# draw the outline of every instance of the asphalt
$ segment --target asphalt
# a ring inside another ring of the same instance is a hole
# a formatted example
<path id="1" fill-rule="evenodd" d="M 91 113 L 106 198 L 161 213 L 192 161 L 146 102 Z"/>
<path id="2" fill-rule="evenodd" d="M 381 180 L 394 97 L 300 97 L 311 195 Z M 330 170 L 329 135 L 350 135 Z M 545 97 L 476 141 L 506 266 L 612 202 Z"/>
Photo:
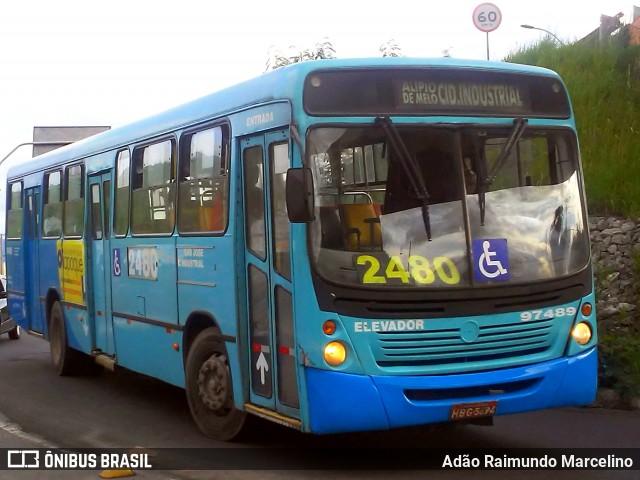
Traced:
<path id="1" fill-rule="evenodd" d="M 99 480 L 103 478 L 144 479 L 161 479 L 165 480 L 181 478 L 165 471 L 140 470 L 56 470 L 10 469 L 12 470 L 0 470 L 0 477 L 4 480 L 61 480 Z M 42 438 L 24 431 L 17 425 L 13 423 L 0 413 L 0 451 L 0 455 L 7 455 L 7 458 L 0 458 L 0 466 L 8 465 L 9 451 L 3 449 L 18 450 L 41 449 L 55 449 L 57 446 Z"/>
<path id="2" fill-rule="evenodd" d="M 156 480 L 173 480 L 225 478 L 225 475 L 218 475 L 203 471 L 186 471 L 132 470 L 127 471 L 91 470 L 70 470 L 22 469 L 2 470 L 8 463 L 8 450 L 20 450 L 39 449 L 41 455 L 49 449 L 55 449 L 60 447 L 45 439 L 25 431 L 18 425 L 12 422 L 0 412 L 0 455 L 7 455 L 6 459 L 0 456 L 0 479 L 5 480 L 97 480 L 104 478 L 112 478 Z M 619 408 L 620 399 L 607 389 L 600 389 L 594 407 Z M 625 404 L 626 408 L 640 409 L 640 397 L 630 404 Z"/>

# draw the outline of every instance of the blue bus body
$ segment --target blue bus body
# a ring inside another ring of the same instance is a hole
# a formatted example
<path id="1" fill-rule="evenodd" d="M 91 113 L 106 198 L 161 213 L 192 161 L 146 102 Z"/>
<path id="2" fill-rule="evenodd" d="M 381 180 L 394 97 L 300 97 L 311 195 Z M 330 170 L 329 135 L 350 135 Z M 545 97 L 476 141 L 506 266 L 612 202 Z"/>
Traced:
<path id="1" fill-rule="evenodd" d="M 206 435 L 230 440 L 241 430 L 246 412 L 307 432 L 326 433 L 393 428 L 591 403 L 596 393 L 596 326 L 583 184 L 573 115 L 560 77 L 548 70 L 511 64 L 437 59 L 366 59 L 311 62 L 293 65 L 130 125 L 108 131 L 12 167 L 8 175 L 6 256 L 10 314 L 24 330 L 52 342 L 52 357 L 59 374 L 69 374 L 94 361 L 110 368 L 118 365 L 186 389 L 194 420 Z M 306 200 L 286 184 L 296 169 L 314 179 L 310 214 L 302 221 L 289 221 L 286 209 Z M 452 169 L 445 180 L 427 186 L 436 167 L 416 182 L 438 143 Z M 347 225 L 349 210 L 377 211 L 359 224 Z M 450 182 L 449 197 L 439 202 L 437 185 Z M 474 182 L 464 185 L 467 161 L 475 169 Z M 545 101 L 542 93 L 563 99 Z"/>

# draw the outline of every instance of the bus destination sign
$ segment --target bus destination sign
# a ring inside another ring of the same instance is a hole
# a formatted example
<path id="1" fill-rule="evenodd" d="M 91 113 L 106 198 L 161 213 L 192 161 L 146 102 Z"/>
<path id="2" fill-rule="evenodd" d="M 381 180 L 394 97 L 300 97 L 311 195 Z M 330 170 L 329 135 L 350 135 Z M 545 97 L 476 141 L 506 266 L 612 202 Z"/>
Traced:
<path id="1" fill-rule="evenodd" d="M 309 75 L 305 81 L 304 101 L 305 111 L 312 115 L 391 115 L 512 116 L 559 118 L 569 118 L 571 113 L 567 93 L 561 81 L 550 75 L 537 75 L 487 69 L 435 68 L 413 68 L 363 69 L 351 71 L 333 70 L 319 70 Z"/>
<path id="2" fill-rule="evenodd" d="M 450 111 L 463 111 L 506 112 L 521 113 L 530 110 L 530 104 L 527 90 L 521 85 L 501 83 L 485 83 L 464 81 L 430 80 L 402 80 L 396 84 L 396 106 L 405 109 L 422 109 L 426 108 Z"/>

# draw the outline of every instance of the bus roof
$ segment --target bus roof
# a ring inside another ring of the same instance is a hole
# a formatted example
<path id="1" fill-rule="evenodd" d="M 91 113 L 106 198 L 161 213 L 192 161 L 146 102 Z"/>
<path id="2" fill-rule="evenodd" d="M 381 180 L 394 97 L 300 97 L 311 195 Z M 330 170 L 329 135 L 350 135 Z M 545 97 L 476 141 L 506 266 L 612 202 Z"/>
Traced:
<path id="1" fill-rule="evenodd" d="M 56 165 L 115 149 L 217 117 L 229 114 L 257 104 L 278 100 L 301 98 L 303 81 L 309 72 L 320 69 L 360 68 L 373 67 L 446 67 L 466 69 L 498 70 L 537 75 L 560 77 L 554 72 L 545 68 L 502 62 L 495 62 L 446 58 L 429 58 L 381 57 L 382 58 L 334 59 L 310 61 L 294 64 L 268 72 L 254 78 L 130 124 L 115 128 L 44 154 L 33 159 L 10 167 L 7 175 L 8 179 L 20 177 L 29 173 L 48 169 Z"/>

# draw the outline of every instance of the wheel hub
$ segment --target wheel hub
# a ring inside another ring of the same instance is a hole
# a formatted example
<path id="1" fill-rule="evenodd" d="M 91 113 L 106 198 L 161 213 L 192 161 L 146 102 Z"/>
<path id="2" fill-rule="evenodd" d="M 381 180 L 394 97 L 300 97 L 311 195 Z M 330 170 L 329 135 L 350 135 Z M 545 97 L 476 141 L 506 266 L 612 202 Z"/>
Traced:
<path id="1" fill-rule="evenodd" d="M 214 411 L 221 411 L 226 404 L 229 398 L 230 389 L 229 380 L 229 373 L 225 357 L 218 354 L 214 354 L 200 367 L 197 383 L 200 397 L 204 405 Z"/>

